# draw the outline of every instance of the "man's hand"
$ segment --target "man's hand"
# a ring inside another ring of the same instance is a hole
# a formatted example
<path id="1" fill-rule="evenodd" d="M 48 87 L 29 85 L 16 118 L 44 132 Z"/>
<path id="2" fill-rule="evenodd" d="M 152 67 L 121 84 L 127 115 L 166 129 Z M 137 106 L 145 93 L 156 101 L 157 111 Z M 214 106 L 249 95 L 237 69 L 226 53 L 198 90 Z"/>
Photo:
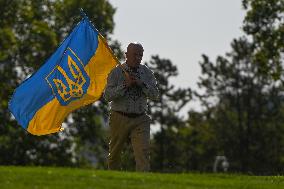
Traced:
<path id="1" fill-rule="evenodd" d="M 141 87 L 143 84 L 143 82 L 139 79 L 134 76 L 129 74 L 130 75 L 126 75 L 126 77 L 125 81 L 126 87 L 136 86 L 134 85 L 136 85 Z"/>
<path id="2" fill-rule="evenodd" d="M 127 74 L 128 75 L 124 75 L 126 76 L 125 79 L 125 84 L 127 88 L 135 85 L 136 83 L 136 78 L 134 76 Z"/>

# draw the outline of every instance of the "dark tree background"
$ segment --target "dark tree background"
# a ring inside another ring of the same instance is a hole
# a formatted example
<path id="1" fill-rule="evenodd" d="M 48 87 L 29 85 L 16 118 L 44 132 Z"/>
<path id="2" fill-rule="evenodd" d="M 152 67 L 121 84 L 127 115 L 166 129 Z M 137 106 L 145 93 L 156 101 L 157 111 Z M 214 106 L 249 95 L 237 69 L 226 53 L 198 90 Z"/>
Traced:
<path id="1" fill-rule="evenodd" d="M 199 171 L 211 171 L 216 155 L 223 155 L 227 157 L 230 164 L 229 171 L 258 174 L 283 174 L 284 160 L 284 129 L 283 86 L 284 30 L 284 0 L 242 0 L 242 5 L 246 12 L 242 28 L 244 33 L 242 37 L 232 40 L 231 47 L 226 54 L 213 61 L 204 54 L 200 62 L 202 72 L 198 81 L 200 89 L 193 91 L 189 87 L 179 88 L 170 83 L 171 78 L 178 77 L 178 68 L 168 59 L 161 58 L 157 55 L 153 56 L 146 64 L 153 70 L 157 79 L 161 97 L 159 101 L 149 102 L 149 112 L 153 119 L 152 127 L 159 128 L 151 137 L 151 166 L 153 171 L 170 172 Z M 106 0 L 61 0 L 57 1 L 47 0 L 42 1 L 36 0 L 0 0 L 0 137 L 0 165 L 37 165 L 70 166 L 105 168 L 106 157 L 108 148 L 108 130 L 107 123 L 108 111 L 106 102 L 102 100 L 73 112 L 66 120 L 64 124 L 66 130 L 61 133 L 38 137 L 30 135 L 21 128 L 13 118 L 7 109 L 9 100 L 15 88 L 27 77 L 37 70 L 54 51 L 73 28 L 81 19 L 79 8 L 83 8 L 86 13 L 97 28 L 107 39 L 111 47 L 119 59 L 123 61 L 123 52 L 118 41 L 109 37 L 115 26 L 113 19 L 116 9 Z M 190 109 L 187 117 L 182 117 L 179 112 L 192 100 L 198 100 L 204 108 L 200 113 Z M 134 161 L 130 146 L 126 145 L 123 155 L 123 164 L 126 170 L 134 170 Z"/>
<path id="2" fill-rule="evenodd" d="M 203 71 L 198 83 L 203 92 L 198 91 L 196 96 L 201 100 L 205 109 L 204 114 L 206 122 L 210 125 L 215 138 L 216 153 L 219 155 L 225 155 L 230 160 L 232 171 L 261 174 L 268 174 L 283 173 L 284 142 L 283 105 L 283 59 L 284 51 L 283 47 L 284 35 L 284 1 L 280 0 L 264 1 L 266 0 L 244 0 L 243 5 L 247 13 L 244 20 L 243 29 L 245 35 L 238 39 L 234 39 L 231 45 L 231 51 L 224 56 L 220 56 L 212 63 L 205 54 L 200 64 Z"/>
<path id="3" fill-rule="evenodd" d="M 91 141 L 94 144 L 89 146 L 100 146 L 102 135 L 100 132 L 102 123 L 96 118 L 101 114 L 95 106 L 89 106 L 85 109 L 76 112 L 65 121 L 69 125 L 76 125 L 76 129 L 70 130 L 66 129 L 66 132 L 45 136 L 38 137 L 30 135 L 20 128 L 7 109 L 9 99 L 15 89 L 25 78 L 38 69 L 53 52 L 65 37 L 80 20 L 79 7 L 83 8 L 98 29 L 107 38 L 114 28 L 113 16 L 115 10 L 106 0 L 99 0 L 93 1 L 89 0 L 79 1 L 72 0 L 52 1 L 47 0 L 43 1 L 19 0 L 14 1 L 6 0 L 0 0 L 0 7 L 0 78 L 1 82 L 0 103 L 0 164 L 25 165 L 38 165 L 83 166 L 85 161 L 84 158 L 88 150 L 82 150 L 83 146 Z M 118 42 L 109 39 L 114 50 L 120 58 L 121 54 Z M 83 114 L 87 122 L 78 118 Z M 100 148 L 94 150 L 99 152 Z"/>

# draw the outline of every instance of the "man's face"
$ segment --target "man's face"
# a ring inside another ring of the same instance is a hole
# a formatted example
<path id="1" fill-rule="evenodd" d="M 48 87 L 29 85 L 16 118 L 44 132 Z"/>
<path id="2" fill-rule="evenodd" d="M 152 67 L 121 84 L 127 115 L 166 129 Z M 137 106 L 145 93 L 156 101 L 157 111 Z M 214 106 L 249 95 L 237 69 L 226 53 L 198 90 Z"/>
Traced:
<path id="1" fill-rule="evenodd" d="M 133 67 L 138 67 L 141 62 L 143 55 L 143 51 L 144 51 L 142 47 L 143 46 L 132 44 L 134 45 L 129 45 L 128 49 L 127 47 L 126 57 L 128 66 Z"/>

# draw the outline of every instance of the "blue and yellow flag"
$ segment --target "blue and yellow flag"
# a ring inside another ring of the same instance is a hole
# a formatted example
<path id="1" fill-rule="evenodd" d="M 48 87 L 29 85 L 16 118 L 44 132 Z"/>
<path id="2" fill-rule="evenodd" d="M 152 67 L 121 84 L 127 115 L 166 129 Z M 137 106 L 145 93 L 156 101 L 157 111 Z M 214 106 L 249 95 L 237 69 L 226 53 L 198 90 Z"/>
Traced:
<path id="1" fill-rule="evenodd" d="M 30 133 L 36 135 L 43 135 L 57 132 L 61 130 L 61 124 L 69 113 L 78 108 L 88 104 L 92 103 L 100 98 L 106 84 L 107 76 L 112 69 L 116 66 L 118 62 L 102 36 L 98 32 L 90 22 L 86 16 L 73 30 L 71 34 L 67 37 L 55 52 L 37 72 L 23 82 L 15 91 L 9 104 L 9 108 L 12 113 L 21 126 Z"/>

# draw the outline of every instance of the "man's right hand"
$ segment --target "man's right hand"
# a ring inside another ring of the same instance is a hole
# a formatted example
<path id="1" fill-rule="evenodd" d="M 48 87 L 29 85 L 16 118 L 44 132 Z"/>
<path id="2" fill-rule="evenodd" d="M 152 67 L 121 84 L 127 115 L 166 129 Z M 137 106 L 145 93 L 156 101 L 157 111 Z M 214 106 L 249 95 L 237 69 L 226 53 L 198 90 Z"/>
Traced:
<path id="1" fill-rule="evenodd" d="M 130 87 L 134 85 L 136 85 L 136 78 L 133 76 L 129 74 L 126 74 L 128 75 L 124 75 L 126 76 L 125 79 L 125 83 L 126 87 Z"/>

